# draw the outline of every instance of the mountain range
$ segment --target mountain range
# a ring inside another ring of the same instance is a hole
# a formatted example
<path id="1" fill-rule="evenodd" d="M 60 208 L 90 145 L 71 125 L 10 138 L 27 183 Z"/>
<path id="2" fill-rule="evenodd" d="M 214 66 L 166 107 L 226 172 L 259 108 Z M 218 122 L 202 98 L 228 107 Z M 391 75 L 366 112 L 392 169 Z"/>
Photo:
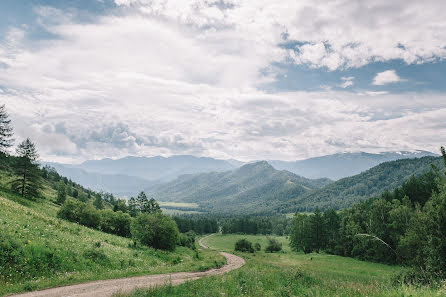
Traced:
<path id="1" fill-rule="evenodd" d="M 251 164 L 235 160 L 222 160 L 184 155 L 167 157 L 128 157 L 116 159 L 89 160 L 79 164 L 43 163 L 53 167 L 61 174 L 78 183 L 97 191 L 111 192 L 118 196 L 127 197 L 137 194 L 141 190 L 152 192 L 164 184 L 171 182 L 184 175 L 207 173 L 219 173 L 237 170 L 244 165 Z M 314 179 L 325 178 L 336 180 L 358 174 L 384 162 L 407 158 L 419 158 L 425 156 L 431 156 L 436 154 L 424 151 L 415 151 L 411 152 L 403 151 L 401 152 L 390 152 L 375 154 L 361 152 L 336 154 L 296 161 L 286 161 L 272 160 L 267 162 L 276 170 L 284 170 L 302 177 Z"/>
<path id="2" fill-rule="evenodd" d="M 333 181 L 326 179 L 308 179 L 284 170 L 281 171 L 274 169 L 266 160 L 254 163 L 247 164 L 233 171 L 206 173 L 183 175 L 168 183 L 156 187 L 152 191 L 148 191 L 149 195 L 160 201 L 184 202 L 197 203 L 205 211 L 224 213 L 251 213 L 274 208 L 281 203 L 323 187 Z"/>
<path id="3" fill-rule="evenodd" d="M 278 170 L 287 170 L 296 174 L 310 178 L 329 178 L 333 180 L 337 180 L 346 177 L 358 174 L 373 167 L 385 162 L 403 159 L 419 158 L 427 156 L 437 156 L 439 155 L 425 151 L 418 150 L 414 151 L 406 151 L 375 153 L 357 152 L 359 153 L 340 153 L 291 162 L 274 160 L 268 162 Z"/>

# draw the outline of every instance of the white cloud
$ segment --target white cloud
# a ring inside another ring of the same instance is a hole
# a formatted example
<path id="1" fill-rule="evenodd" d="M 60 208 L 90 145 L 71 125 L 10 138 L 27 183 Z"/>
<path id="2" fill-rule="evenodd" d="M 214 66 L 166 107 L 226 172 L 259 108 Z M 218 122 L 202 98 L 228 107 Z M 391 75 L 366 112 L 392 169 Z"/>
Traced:
<path id="1" fill-rule="evenodd" d="M 415 0 L 369 0 L 366 5 L 360 1 L 334 1 L 318 0 L 286 1 L 252 0 L 213 0 L 209 1 L 197 0 L 176 1 L 172 0 L 115 0 L 116 4 L 134 8 L 147 15 L 162 17 L 174 22 L 201 28 L 212 32 L 229 31 L 237 38 L 255 43 L 260 51 L 275 49 L 284 41 L 281 37 L 285 33 L 288 41 L 296 41 L 300 43 L 288 51 L 289 57 L 297 64 L 305 64 L 315 68 L 326 67 L 330 70 L 348 67 L 359 67 L 374 61 L 386 61 L 394 59 L 401 59 L 408 63 L 421 63 L 446 58 L 446 21 L 443 13 L 446 9 L 446 1 L 430 0 L 422 2 Z"/>
<path id="2" fill-rule="evenodd" d="M 383 60 L 397 57 L 388 53 L 389 39 L 387 33 L 408 41 L 396 51 L 409 52 L 406 61 L 423 62 L 433 55 L 441 56 L 444 32 L 438 29 L 434 38 L 429 37 L 421 51 L 415 41 L 418 28 L 395 30 L 401 20 L 393 21 L 393 9 L 381 16 L 372 8 L 371 15 L 352 16 L 361 9 L 356 6 L 344 12 L 338 11 L 340 1 L 324 7 L 318 0 L 310 11 L 301 4 L 264 1 L 142 1 L 148 4 L 131 8 L 120 14 L 98 17 L 95 23 L 77 24 L 69 18 L 59 15 L 60 23 L 47 22 L 45 17 L 61 11 L 41 10 L 41 21 L 58 39 L 25 42 L 23 31 L 12 32 L 8 42 L 0 45 L 0 62 L 7 65 L 0 73 L 0 102 L 6 103 L 13 120 L 18 140 L 28 136 L 35 138 L 44 159 L 80 161 L 86 159 L 131 155 L 147 155 L 191 154 L 221 158 L 258 159 L 295 159 L 337 152 L 345 149 L 375 151 L 409 149 L 435 150 L 446 141 L 446 127 L 438 126 L 446 116 L 446 103 L 442 94 L 413 94 L 393 95 L 375 92 L 359 94 L 332 91 L 279 93 L 273 94 L 261 91 L 257 86 L 274 79 L 276 73 L 271 64 L 286 61 L 289 50 L 277 46 L 284 41 L 281 34 L 288 31 L 289 39 L 307 41 L 292 53 L 296 63 L 334 70 L 345 65 L 357 66 L 374 59 Z M 426 5 L 427 15 L 437 22 L 437 28 L 442 28 L 443 20 L 435 17 L 441 5 L 436 2 L 436 12 Z M 432 28 L 420 21 L 420 30 L 426 30 L 425 35 L 433 34 Z M 353 85 L 354 77 L 343 77 L 343 86 Z M 382 22 L 389 22 L 389 31 L 378 25 Z M 410 2 L 406 5 L 417 8 L 418 2 Z M 415 15 L 414 23 L 425 17 Z M 412 53 L 419 58 L 410 61 Z M 338 34 L 343 29 L 346 35 Z"/>
<path id="3" fill-rule="evenodd" d="M 395 70 L 388 70 L 376 74 L 376 75 L 373 80 L 373 85 L 379 85 L 379 86 L 387 84 L 394 83 L 398 82 L 405 81 L 405 79 L 400 78 L 396 72 Z"/>
<path id="4" fill-rule="evenodd" d="M 344 82 L 340 84 L 339 87 L 343 88 L 347 88 L 353 86 L 354 84 L 354 77 L 341 77 L 341 80 Z"/>

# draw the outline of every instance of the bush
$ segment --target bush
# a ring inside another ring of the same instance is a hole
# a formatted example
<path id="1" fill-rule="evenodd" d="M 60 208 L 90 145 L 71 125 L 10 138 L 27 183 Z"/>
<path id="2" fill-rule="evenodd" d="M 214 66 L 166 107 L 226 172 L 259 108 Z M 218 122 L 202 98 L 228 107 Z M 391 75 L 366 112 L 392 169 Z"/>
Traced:
<path id="1" fill-rule="evenodd" d="M 109 209 L 100 211 L 101 217 L 101 227 L 102 231 L 109 233 L 118 235 L 120 236 L 129 237 L 130 235 L 131 218 L 130 215 L 121 211 L 114 212 Z"/>
<path id="2" fill-rule="evenodd" d="M 58 213 L 58 217 L 69 221 L 74 222 L 96 229 L 100 229 L 105 232 L 125 237 L 130 237 L 131 233 L 131 218 L 129 214 L 120 211 L 114 212 L 110 209 L 104 210 L 98 210 L 91 204 L 78 201 L 67 200 L 62 206 Z"/>
<path id="3" fill-rule="evenodd" d="M 178 228 L 174 220 L 167 216 L 157 213 L 151 214 L 145 213 L 141 213 L 132 221 L 132 236 L 142 244 L 158 249 L 168 250 L 170 251 L 174 250 L 179 240 L 179 233 Z"/>
<path id="4" fill-rule="evenodd" d="M 261 246 L 260 243 L 255 243 L 254 248 L 256 251 L 260 251 L 261 250 Z"/>
<path id="5" fill-rule="evenodd" d="M 266 252 L 271 252 L 269 253 L 277 252 L 282 250 L 282 244 L 277 241 L 276 239 L 272 238 L 268 238 L 268 245 L 265 249 Z"/>
<path id="6" fill-rule="evenodd" d="M 254 251 L 253 246 L 252 248 L 252 243 L 246 239 L 239 239 L 235 244 L 235 251 L 248 252 L 253 253 Z"/>
<path id="7" fill-rule="evenodd" d="M 101 223 L 101 215 L 100 213 L 93 205 L 89 204 L 84 204 L 82 208 L 81 207 L 80 219 L 79 223 L 85 226 L 97 229 Z"/>
<path id="8" fill-rule="evenodd" d="M 77 201 L 70 200 L 66 200 L 60 209 L 57 215 L 59 218 L 67 220 L 73 222 L 80 223 L 81 210 L 82 210 L 84 203 Z"/>
<path id="9" fill-rule="evenodd" d="M 396 285 L 404 284 L 414 286 L 436 286 L 442 283 L 442 279 L 441 275 L 416 267 L 414 267 L 403 271 L 399 273 L 393 277 L 393 283 Z"/>
<path id="10" fill-rule="evenodd" d="M 180 246 L 191 248 L 195 249 L 195 233 L 192 231 L 188 231 L 188 232 L 180 234 Z"/>

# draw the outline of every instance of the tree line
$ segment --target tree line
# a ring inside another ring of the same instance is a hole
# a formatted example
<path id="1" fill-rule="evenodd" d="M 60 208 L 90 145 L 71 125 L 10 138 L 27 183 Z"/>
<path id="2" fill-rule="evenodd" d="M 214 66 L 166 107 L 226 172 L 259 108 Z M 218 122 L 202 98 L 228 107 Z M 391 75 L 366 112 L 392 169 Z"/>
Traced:
<path id="1" fill-rule="evenodd" d="M 265 234 L 263 235 L 273 234 L 281 236 L 281 235 L 288 234 L 291 226 L 291 220 L 286 218 L 285 216 L 255 216 L 251 217 L 232 217 L 221 219 L 220 223 L 222 227 L 222 234 L 233 234 L 237 233 L 244 234 Z"/>
<path id="2" fill-rule="evenodd" d="M 418 177 L 413 176 L 400 187 L 396 188 L 392 191 L 387 191 L 378 198 L 372 198 L 357 204 L 347 209 L 337 212 L 332 209 L 322 212 L 318 209 L 311 215 L 296 213 L 290 233 L 290 243 L 293 249 L 303 251 L 307 253 L 323 251 L 338 255 L 358 258 L 364 260 L 393 264 L 400 264 L 409 266 L 413 268 L 406 277 L 410 281 L 429 282 L 435 279 L 446 277 L 446 172 L 433 165 L 430 171 Z M 442 146 L 441 150 L 444 164 L 446 169 L 446 152 Z"/>

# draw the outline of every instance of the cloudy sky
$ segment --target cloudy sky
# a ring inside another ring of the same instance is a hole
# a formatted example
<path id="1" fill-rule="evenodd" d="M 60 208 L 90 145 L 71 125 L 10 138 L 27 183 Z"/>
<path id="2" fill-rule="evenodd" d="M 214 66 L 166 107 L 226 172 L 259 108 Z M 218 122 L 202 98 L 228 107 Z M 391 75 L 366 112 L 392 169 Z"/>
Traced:
<path id="1" fill-rule="evenodd" d="M 339 152 L 356 151 L 372 152 L 421 149 L 437 152 L 446 139 L 446 1 L 430 0 L 338 0 L 334 1 L 320 0 L 80 0 L 2 0 L 0 4 L 0 104 L 6 104 L 15 128 L 16 142 L 30 136 L 37 144 L 43 161 L 80 162 L 84 160 L 131 155 L 145 156 L 183 154 L 245 160 L 264 159 L 293 160 Z"/>

